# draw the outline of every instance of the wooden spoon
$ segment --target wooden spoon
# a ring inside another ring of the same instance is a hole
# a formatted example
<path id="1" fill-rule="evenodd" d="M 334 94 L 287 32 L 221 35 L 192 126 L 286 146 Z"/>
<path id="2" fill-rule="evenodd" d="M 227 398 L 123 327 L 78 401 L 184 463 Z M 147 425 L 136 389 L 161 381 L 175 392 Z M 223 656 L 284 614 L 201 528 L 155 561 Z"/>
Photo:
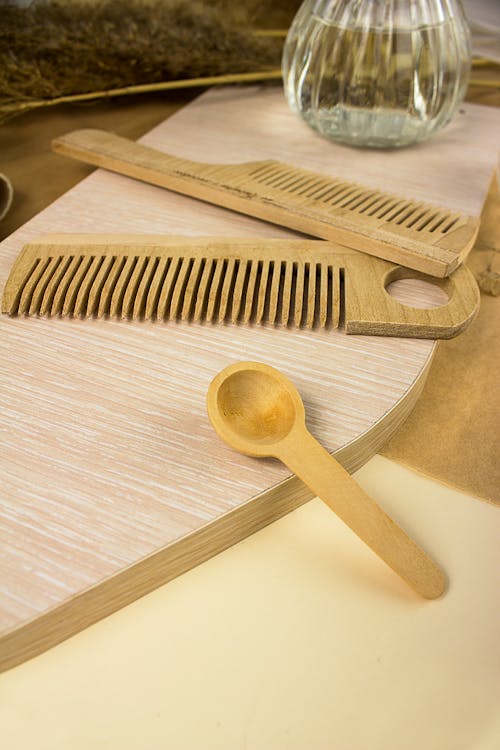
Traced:
<path id="1" fill-rule="evenodd" d="M 378 555 L 419 594 L 428 599 L 438 598 L 443 592 L 447 583 L 444 574 L 436 564 L 357 484 L 348 473 L 319 443 L 306 429 L 304 405 L 299 394 L 291 382 L 275 368 L 256 362 L 240 362 L 227 367 L 214 378 L 208 390 L 207 405 L 210 419 L 219 436 L 228 444 L 243 454 L 258 457 L 271 456 L 280 459 L 356 533 Z"/>

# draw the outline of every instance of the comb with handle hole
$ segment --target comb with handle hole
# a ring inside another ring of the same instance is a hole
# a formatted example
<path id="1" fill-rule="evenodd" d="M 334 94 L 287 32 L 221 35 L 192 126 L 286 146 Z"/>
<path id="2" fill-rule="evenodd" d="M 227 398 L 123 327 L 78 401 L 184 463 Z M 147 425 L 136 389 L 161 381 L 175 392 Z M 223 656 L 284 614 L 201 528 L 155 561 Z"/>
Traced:
<path id="1" fill-rule="evenodd" d="M 479 226 L 477 219 L 444 208 L 384 192 L 271 160 L 228 165 L 201 163 L 175 157 L 105 131 L 95 130 L 78 130 L 54 139 L 52 146 L 55 152 L 113 171 L 320 238 L 337 242 L 347 246 L 437 277 L 445 277 L 458 267 L 473 245 Z"/>
<path id="2" fill-rule="evenodd" d="M 165 320 L 291 325 L 306 328 L 339 326 L 342 299 L 346 333 L 431 338 L 450 338 L 463 330 L 475 315 L 480 300 L 477 285 L 470 271 L 462 265 L 450 278 L 431 281 L 442 287 L 449 297 L 447 304 L 432 309 L 418 309 L 402 304 L 388 294 L 385 288 L 394 280 L 411 277 L 423 278 L 421 274 L 328 242 L 312 240 L 265 240 L 197 238 L 148 235 L 67 235 L 47 235 L 26 245 L 12 268 L 3 296 L 2 311 L 12 315 L 33 315 Z"/>

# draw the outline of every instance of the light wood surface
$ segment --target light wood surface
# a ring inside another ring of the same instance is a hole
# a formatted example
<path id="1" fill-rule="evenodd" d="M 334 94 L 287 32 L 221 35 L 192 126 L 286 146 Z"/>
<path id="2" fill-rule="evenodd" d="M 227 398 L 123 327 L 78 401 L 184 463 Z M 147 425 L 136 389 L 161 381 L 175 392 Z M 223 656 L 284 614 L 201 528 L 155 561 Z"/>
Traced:
<path id="1" fill-rule="evenodd" d="M 277 366 L 296 383 L 307 407 L 309 429 L 350 471 L 359 466 L 382 445 L 411 410 L 423 386 L 435 347 L 434 341 L 346 336 L 340 331 L 279 330 L 272 327 L 200 326 L 181 322 L 166 326 L 151 322 L 27 319 L 0 317 L 2 427 L 2 589 L 0 663 L 3 669 L 29 658 L 211 556 L 311 498 L 311 493 L 276 462 L 266 460 L 256 473 L 253 460 L 238 456 L 218 443 L 205 415 L 204 399 L 209 382 L 218 371 L 236 359 L 256 359 Z M 457 129 L 412 153 L 384 156 L 385 169 L 380 169 L 380 155 L 363 155 L 327 144 L 289 113 L 280 91 L 248 89 L 210 92 L 146 136 L 148 145 L 190 158 L 239 161 L 271 156 L 308 169 L 320 169 L 326 158 L 335 162 L 335 173 L 382 188 L 447 205 L 453 210 L 479 213 L 485 174 L 492 164 L 491 141 L 483 127 L 481 108 L 468 109 L 468 125 L 482 134 L 472 153 L 452 163 L 448 153 L 456 151 Z M 2 288 L 23 245 L 46 232 L 107 232 L 292 238 L 288 231 L 108 172 L 97 171 L 12 235 L 0 247 L 0 280 Z M 441 300 L 436 289 L 415 286 L 401 291 L 404 301 L 428 305 Z M 442 160 L 454 167 L 448 174 Z"/>
<path id="2" fill-rule="evenodd" d="M 306 428 L 304 404 L 294 385 L 275 368 L 257 362 L 240 362 L 231 365 L 218 374 L 211 383 L 207 395 L 207 409 L 213 426 L 223 440 L 238 451 L 249 456 L 278 458 L 322 500 L 380 557 L 421 596 L 432 600 L 442 595 L 446 585 L 445 575 L 436 564 L 380 507 L 350 476 L 346 470 L 328 453 Z"/>
<path id="3" fill-rule="evenodd" d="M 341 308 L 345 333 L 430 338 L 450 338 L 464 330 L 476 315 L 479 305 L 479 290 L 471 272 L 464 266 L 459 267 L 449 279 L 439 280 L 325 241 L 192 238 L 156 235 L 67 235 L 47 236 L 25 246 L 11 270 L 2 299 L 2 311 L 12 315 L 67 316 L 89 318 L 115 317 L 128 320 L 186 321 L 197 322 L 287 325 L 309 329 L 320 327 L 329 329 L 339 327 Z M 401 303 L 387 292 L 387 287 L 397 280 L 409 277 L 435 282 L 449 299 L 436 308 L 418 309 Z"/>
<path id="4" fill-rule="evenodd" d="M 405 196 L 376 191 L 364 185 L 340 180 L 325 173 L 316 173 L 271 160 L 232 165 L 224 164 L 200 163 L 172 156 L 104 131 L 82 129 L 53 140 L 53 147 L 56 152 L 212 203 L 314 236 L 333 241 L 438 277 L 447 276 L 459 266 L 472 247 L 479 227 L 478 218 L 461 215 L 441 206 L 410 200 Z"/>

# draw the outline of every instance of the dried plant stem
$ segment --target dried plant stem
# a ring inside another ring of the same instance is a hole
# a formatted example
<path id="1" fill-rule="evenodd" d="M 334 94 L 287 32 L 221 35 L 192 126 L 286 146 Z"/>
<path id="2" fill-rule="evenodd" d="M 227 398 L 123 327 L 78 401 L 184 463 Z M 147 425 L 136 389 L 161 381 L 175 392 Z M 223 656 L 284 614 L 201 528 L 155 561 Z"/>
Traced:
<path id="1" fill-rule="evenodd" d="M 494 66 L 499 66 L 500 62 L 496 60 L 491 59 L 482 57 L 474 57 L 472 60 L 472 67 L 474 68 Z"/>
<path id="2" fill-rule="evenodd" d="M 244 83 L 268 80 L 280 80 L 282 76 L 280 68 L 272 70 L 249 73 L 231 74 L 170 81 L 135 85 L 108 90 L 61 96 L 51 99 L 30 100 L 23 102 L 18 102 L 0 107 L 0 118 L 22 113 L 21 112 L 38 108 L 68 103 L 73 103 L 99 99 L 185 88 L 236 83 Z"/>
<path id="3" fill-rule="evenodd" d="M 486 79 L 479 79 L 471 78 L 469 81 L 469 86 L 477 86 L 495 88 L 500 88 L 500 80 Z"/>
<path id="4" fill-rule="evenodd" d="M 260 37 L 279 38 L 283 38 L 287 37 L 288 29 L 257 29 L 252 32 L 254 36 Z"/>

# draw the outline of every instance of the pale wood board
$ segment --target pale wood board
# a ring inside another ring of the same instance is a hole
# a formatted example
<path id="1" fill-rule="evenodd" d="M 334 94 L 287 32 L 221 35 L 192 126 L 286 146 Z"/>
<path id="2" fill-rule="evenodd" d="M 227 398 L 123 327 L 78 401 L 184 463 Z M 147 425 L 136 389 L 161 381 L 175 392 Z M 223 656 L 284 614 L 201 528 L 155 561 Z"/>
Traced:
<path id="1" fill-rule="evenodd" d="M 294 381 L 304 399 L 311 432 L 351 470 L 366 460 L 406 416 L 422 388 L 434 348 L 434 341 L 344 336 L 343 331 L 288 331 L 260 328 L 70 320 L 14 319 L 1 316 L 2 460 L 2 634 L 0 662 L 4 668 L 37 653 L 278 517 L 311 497 L 297 481 L 287 481 L 288 471 L 275 462 L 244 458 L 224 446 L 213 432 L 205 413 L 205 394 L 211 378 L 228 363 L 241 358 L 260 360 L 278 367 Z M 122 177 L 97 171 L 1 244 L 1 288 L 22 245 L 43 233 L 72 231 L 181 233 L 192 235 L 291 237 L 293 233 Z M 189 156 L 239 160 L 274 155 L 307 168 L 323 165 L 330 147 L 288 113 L 279 90 L 240 89 L 209 92 L 144 139 L 153 146 Z M 425 196 L 420 174 L 415 172 L 413 193 L 463 211 L 470 191 L 469 213 L 479 209 L 491 149 L 486 136 L 472 146 L 475 168 L 465 186 L 455 177 L 433 185 Z M 408 190 L 412 177 L 399 163 L 391 182 L 393 191 Z M 430 141 L 430 161 L 437 159 L 434 177 L 445 175 L 441 150 Z M 412 295 L 430 302 L 436 292 L 417 289 Z M 345 149 L 345 164 L 351 159 L 351 177 L 356 179 L 353 151 Z M 471 107 L 473 123 L 482 124 L 481 108 Z M 368 167 L 362 180 L 374 179 Z M 422 145 L 418 162 L 424 164 Z"/>

